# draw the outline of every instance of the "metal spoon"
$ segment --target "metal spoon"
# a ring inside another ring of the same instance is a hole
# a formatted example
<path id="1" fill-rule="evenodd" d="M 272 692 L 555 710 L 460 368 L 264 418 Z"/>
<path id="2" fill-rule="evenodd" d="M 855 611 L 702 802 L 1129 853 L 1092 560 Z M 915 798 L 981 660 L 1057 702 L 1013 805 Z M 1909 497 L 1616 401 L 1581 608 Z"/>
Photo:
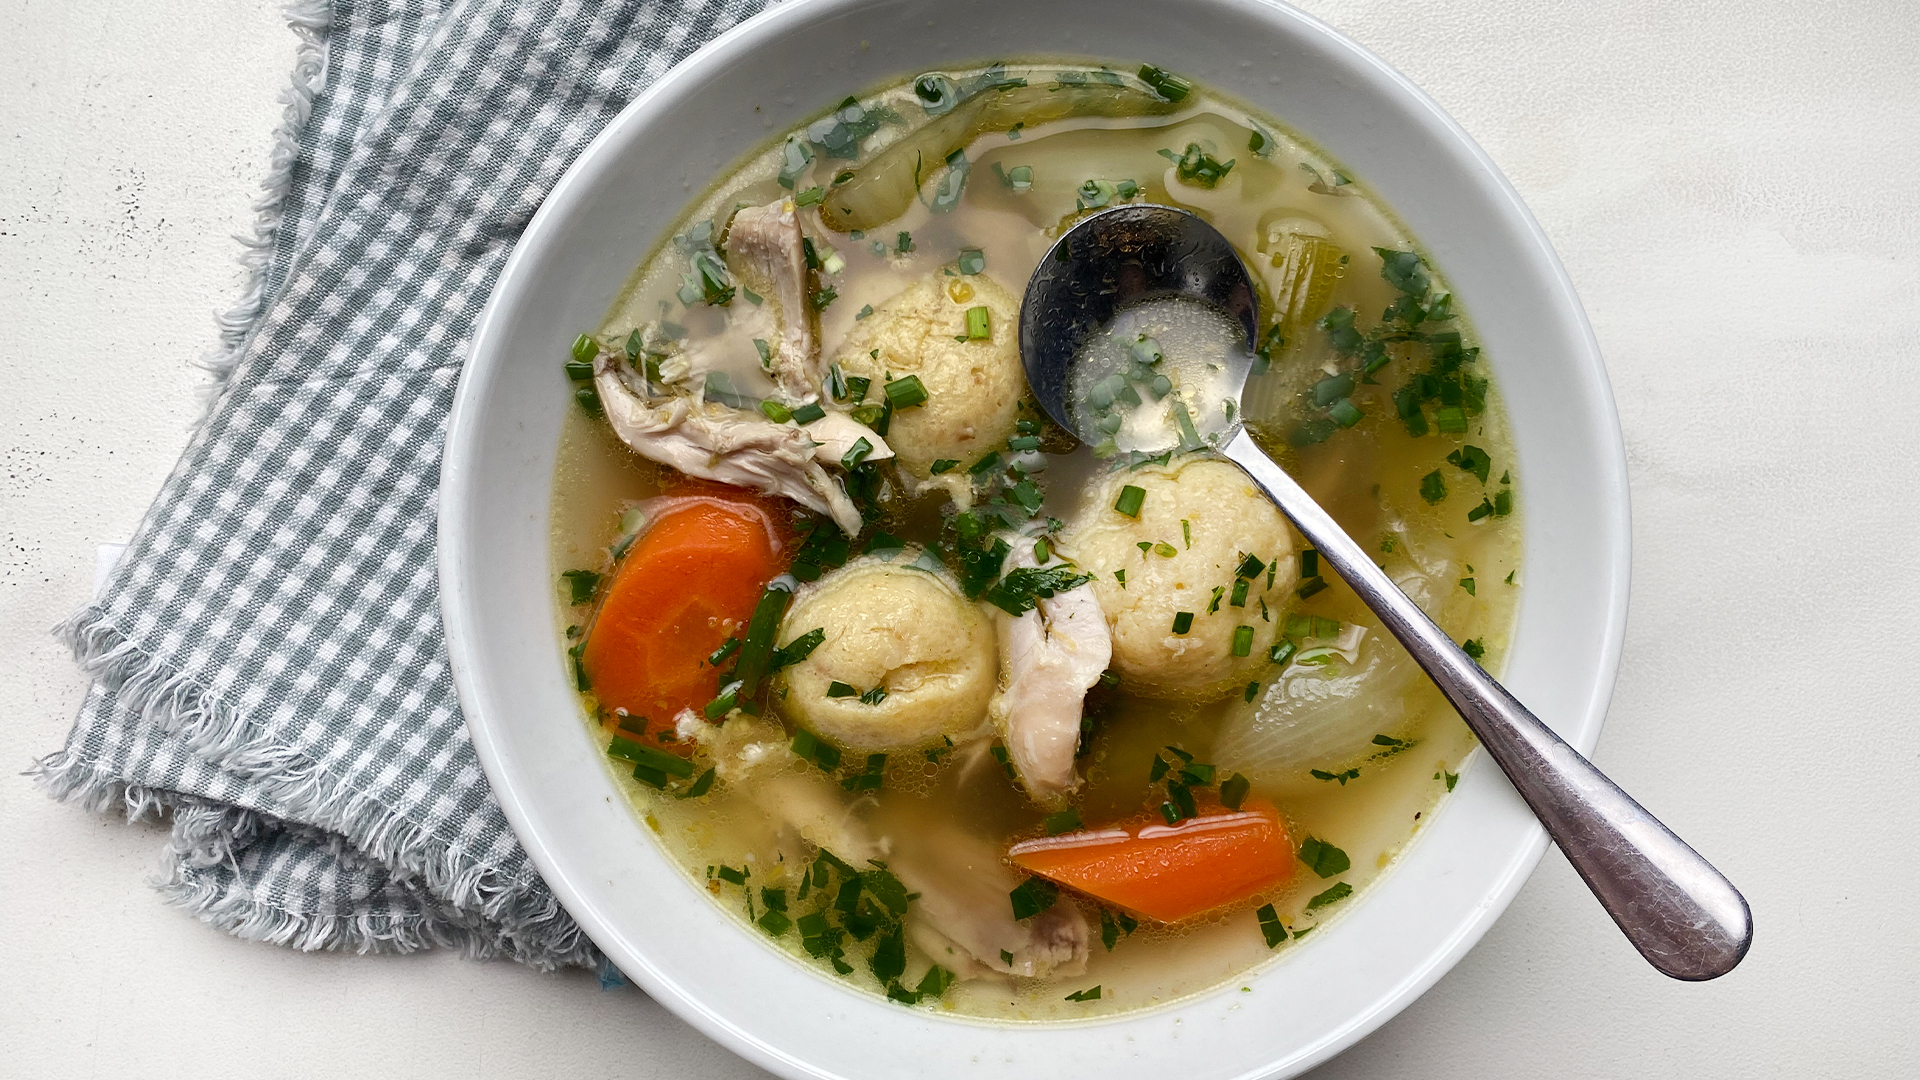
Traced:
<path id="1" fill-rule="evenodd" d="M 1409 599 L 1320 506 L 1259 448 L 1236 419 L 1217 444 L 1220 454 L 1244 470 L 1392 632 L 1450 700 L 1630 941 L 1655 968 L 1679 980 L 1707 980 L 1726 974 L 1742 960 L 1751 942 L 1751 916 L 1745 900 L 1726 878 L 1540 721 L 1471 659 Z M 1245 331 L 1248 348 L 1230 379 L 1236 415 L 1258 329 L 1258 298 L 1247 271 L 1226 237 L 1189 212 L 1155 205 L 1129 205 L 1090 216 L 1065 233 L 1038 266 L 1025 293 L 1020 326 L 1021 353 L 1029 385 L 1046 412 L 1077 437 L 1086 438 L 1070 399 L 1073 365 L 1084 343 L 1127 307 L 1170 296 L 1196 299 L 1228 314 Z"/>

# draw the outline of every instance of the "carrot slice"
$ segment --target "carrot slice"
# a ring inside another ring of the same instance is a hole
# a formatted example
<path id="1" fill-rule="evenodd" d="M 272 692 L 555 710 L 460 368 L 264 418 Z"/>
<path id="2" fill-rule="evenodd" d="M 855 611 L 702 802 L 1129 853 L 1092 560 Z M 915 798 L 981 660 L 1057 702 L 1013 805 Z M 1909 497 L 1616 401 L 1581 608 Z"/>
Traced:
<path id="1" fill-rule="evenodd" d="M 767 507 L 739 489 L 708 484 L 677 486 L 672 493 L 688 501 L 671 503 L 633 545 L 619 565 L 596 614 L 581 659 L 594 695 L 609 714 L 626 709 L 628 730 L 643 728 L 649 745 L 686 754 L 689 748 L 658 740 L 682 710 L 704 706 L 717 692 L 717 672 L 706 660 L 730 636 L 739 636 L 768 582 L 782 571 L 790 550 Z"/>
<path id="2" fill-rule="evenodd" d="M 1201 815 L 1170 826 L 1161 821 L 1141 821 L 1020 842 L 1008 854 L 1018 867 L 1137 914 L 1165 922 L 1176 922 L 1251 897 L 1285 880 L 1293 872 L 1294 850 L 1276 808 L 1260 799 L 1248 799 L 1237 812 L 1206 806 Z"/>

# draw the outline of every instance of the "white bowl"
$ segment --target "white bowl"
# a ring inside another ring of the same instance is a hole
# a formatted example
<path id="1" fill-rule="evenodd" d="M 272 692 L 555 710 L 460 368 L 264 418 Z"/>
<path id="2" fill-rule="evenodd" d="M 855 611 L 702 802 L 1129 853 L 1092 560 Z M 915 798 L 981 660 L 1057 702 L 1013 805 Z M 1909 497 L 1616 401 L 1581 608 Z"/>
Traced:
<path id="1" fill-rule="evenodd" d="M 1601 360 L 1577 298 L 1546 239 L 1496 167 L 1430 99 L 1375 57 L 1300 11 L 1252 0 L 1121 6 L 1102 0 L 793 0 L 726 33 L 654 84 L 588 147 L 533 219 L 493 293 L 462 376 L 446 448 L 440 499 L 440 579 L 453 674 L 479 755 L 508 818 L 558 898 L 625 973 L 677 1014 L 752 1062 L 789 1077 L 1162 1077 L 1292 1076 L 1352 1045 L 1432 985 L 1491 926 L 1543 853 L 1545 834 L 1496 769 L 1479 760 L 1398 864 L 1338 921 L 1251 977 L 1151 1011 L 1071 1024 L 1009 1025 L 957 1020 L 883 1001 L 816 974 L 743 929 L 667 860 L 616 789 L 580 716 L 554 628 L 547 506 L 562 418 L 572 404 L 557 369 L 569 341 L 602 318 L 635 264 L 708 180 L 755 145 L 855 91 L 897 76 L 1004 56 L 1071 54 L 1167 67 L 1273 113 L 1325 148 L 1392 206 L 1447 276 L 1475 323 L 1506 399 L 1522 468 L 1526 574 L 1506 684 L 1575 747 L 1591 750 L 1604 717 L 1625 624 L 1629 539 L 1624 454 Z"/>

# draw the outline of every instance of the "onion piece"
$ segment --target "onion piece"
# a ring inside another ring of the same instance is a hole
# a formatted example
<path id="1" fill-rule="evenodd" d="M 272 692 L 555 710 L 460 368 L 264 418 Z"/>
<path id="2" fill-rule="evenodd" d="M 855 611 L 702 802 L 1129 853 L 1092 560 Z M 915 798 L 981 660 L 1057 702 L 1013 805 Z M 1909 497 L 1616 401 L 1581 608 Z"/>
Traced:
<path id="1" fill-rule="evenodd" d="M 985 133 L 1008 130 L 1018 123 L 1027 127 L 1073 117 L 1133 117 L 1171 113 L 1181 107 L 1140 86 L 1095 82 L 1084 84 L 987 87 L 879 152 L 865 164 L 842 175 L 847 179 L 830 187 L 819 209 L 823 225 L 838 232 L 873 229 L 902 215 L 910 206 L 923 183 L 933 177 L 954 151 L 963 149 Z"/>

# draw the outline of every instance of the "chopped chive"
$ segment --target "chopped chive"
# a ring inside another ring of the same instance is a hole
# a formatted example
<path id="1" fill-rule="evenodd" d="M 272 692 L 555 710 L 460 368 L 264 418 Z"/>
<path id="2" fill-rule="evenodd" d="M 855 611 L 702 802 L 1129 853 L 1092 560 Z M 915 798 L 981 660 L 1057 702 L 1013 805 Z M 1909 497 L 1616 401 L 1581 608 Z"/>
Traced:
<path id="1" fill-rule="evenodd" d="M 1210 602 L 1205 613 L 1210 614 L 1217 613 L 1221 601 L 1224 597 L 1225 591 L 1225 587 L 1217 586 L 1212 589 Z"/>
<path id="2" fill-rule="evenodd" d="M 1329 417 L 1343 428 L 1350 428 L 1364 418 L 1364 413 L 1348 398 L 1343 397 L 1332 406 L 1329 411 Z"/>
<path id="3" fill-rule="evenodd" d="M 858 697 L 860 692 L 855 688 L 843 682 L 835 680 L 830 682 L 825 695 L 830 698 Z"/>
<path id="4" fill-rule="evenodd" d="M 1066 995 L 1064 1000 L 1075 1002 L 1098 1000 L 1102 997 L 1102 986 L 1097 984 L 1092 987 Z"/>
<path id="5" fill-rule="evenodd" d="M 856 313 L 855 317 L 856 321 L 864 319 L 874 314 L 874 310 L 871 304 L 866 304 Z"/>
<path id="6" fill-rule="evenodd" d="M 1338 781 L 1339 785 L 1343 787 L 1347 781 L 1359 777 L 1359 768 L 1351 768 L 1337 773 L 1318 769 L 1310 769 L 1309 773 L 1313 778 L 1324 781 Z"/>
<path id="7" fill-rule="evenodd" d="M 923 405 L 928 399 L 928 394 L 918 375 L 909 375 L 885 383 L 883 389 L 889 403 L 896 410 Z"/>
<path id="8" fill-rule="evenodd" d="M 1190 612 L 1177 612 L 1174 618 L 1171 631 L 1176 635 L 1186 635 L 1190 630 L 1195 615 Z"/>
<path id="9" fill-rule="evenodd" d="M 571 360 L 564 364 L 564 369 L 569 379 L 577 382 L 593 378 L 593 368 L 590 362 L 575 361 Z"/>
<path id="10" fill-rule="evenodd" d="M 1296 590 L 1296 596 L 1303 600 L 1311 597 L 1326 589 L 1328 585 L 1324 578 L 1315 577 L 1302 583 Z"/>
<path id="11" fill-rule="evenodd" d="M 796 207 L 804 207 L 818 204 L 823 200 L 825 192 L 823 187 L 817 185 L 798 193 L 793 197 Z"/>
<path id="12" fill-rule="evenodd" d="M 1041 441 L 1037 435 L 1022 435 L 1008 439 L 1008 449 L 1022 452 L 1040 449 Z"/>
<path id="13" fill-rule="evenodd" d="M 1032 876 L 1009 893 L 1013 916 L 1017 920 L 1027 919 L 1052 907 L 1058 896 L 1058 888 L 1049 880 Z"/>
<path id="14" fill-rule="evenodd" d="M 1266 943 L 1270 950 L 1288 938 L 1287 930 L 1280 921 L 1275 906 L 1270 903 L 1256 910 L 1256 917 Z"/>
<path id="15" fill-rule="evenodd" d="M 771 347 L 765 339 L 756 338 L 752 340 L 763 368 L 771 363 L 772 351 Z"/>
<path id="16" fill-rule="evenodd" d="M 1256 555 L 1248 554 L 1239 565 L 1235 572 L 1237 577 L 1249 579 L 1257 577 L 1267 567 Z"/>
<path id="17" fill-rule="evenodd" d="M 1446 790 L 1450 793 L 1455 789 L 1457 782 L 1459 778 L 1459 774 L 1447 771 L 1443 769 L 1434 775 L 1435 780 L 1444 777 Z"/>
<path id="18" fill-rule="evenodd" d="M 990 311 L 986 306 L 975 306 L 966 311 L 966 337 L 970 340 L 984 340 L 991 339 Z"/>
<path id="19" fill-rule="evenodd" d="M 862 376 L 845 376 L 846 398 L 850 403 L 857 404 L 863 401 L 871 385 L 871 378 Z"/>
<path id="20" fill-rule="evenodd" d="M 1275 664 L 1285 664 L 1298 652 L 1298 647 L 1292 640 L 1283 638 L 1269 649 L 1268 659 Z"/>
<path id="21" fill-rule="evenodd" d="M 1320 576 L 1319 563 L 1319 552 L 1312 548 L 1305 548 L 1300 553 L 1300 576 L 1303 580 Z"/>
<path id="22" fill-rule="evenodd" d="M 740 647 L 740 638 L 729 636 L 717 649 L 710 653 L 707 659 L 708 666 L 718 667 Z"/>
<path id="23" fill-rule="evenodd" d="M 1114 509 L 1118 512 L 1131 517 L 1138 518 L 1144 502 L 1145 493 L 1144 489 L 1133 485 L 1124 485 L 1114 505 Z"/>
<path id="24" fill-rule="evenodd" d="M 855 442 L 843 456 L 840 462 L 843 468 L 851 470 L 858 466 L 873 450 L 872 444 L 862 436 Z"/>
<path id="25" fill-rule="evenodd" d="M 1063 834 L 1081 828 L 1082 822 L 1077 809 L 1071 807 L 1046 815 L 1042 822 L 1043 831 L 1050 836 Z"/>
<path id="26" fill-rule="evenodd" d="M 716 772 L 714 768 L 708 767 L 694 782 L 687 790 L 677 795 L 677 799 L 687 799 L 698 798 L 705 795 L 711 788 L 715 780 Z"/>
<path id="27" fill-rule="evenodd" d="M 810 402 L 791 411 L 791 416 L 795 423 L 805 426 L 824 418 L 826 411 L 818 402 Z"/>
<path id="28" fill-rule="evenodd" d="M 719 879 L 735 885 L 744 886 L 749 871 L 745 868 L 737 869 L 721 864 L 718 868 L 716 875 Z"/>
<path id="29" fill-rule="evenodd" d="M 1459 580 L 1458 585 L 1471 595 L 1477 595 L 1476 578 L 1469 576 Z"/>
<path id="30" fill-rule="evenodd" d="M 1481 503 L 1467 512 L 1467 519 L 1469 523 L 1474 523 L 1493 515 L 1495 510 L 1493 502 L 1484 496 Z"/>
<path id="31" fill-rule="evenodd" d="M 1126 588 L 1126 573 L 1125 569 L 1119 569 L 1114 572 L 1115 579 L 1122 588 Z"/>
<path id="32" fill-rule="evenodd" d="M 978 249 L 962 249 L 958 255 L 957 266 L 961 275 L 976 275 L 984 272 L 986 262 L 983 252 Z"/>
<path id="33" fill-rule="evenodd" d="M 1229 601 L 1229 605 L 1233 607 L 1245 607 L 1249 593 L 1250 583 L 1247 578 L 1237 578 L 1234 583 Z"/>
<path id="34" fill-rule="evenodd" d="M 1244 700 L 1247 704 L 1253 702 L 1257 695 L 1261 685 L 1256 681 L 1252 681 L 1247 684 L 1244 694 Z"/>
<path id="35" fill-rule="evenodd" d="M 1456 405 L 1437 409 L 1435 415 L 1435 424 L 1442 433 L 1463 434 L 1469 430 L 1464 410 Z"/>
<path id="36" fill-rule="evenodd" d="M 703 715 L 710 720 L 718 720 L 738 706 L 738 697 L 741 686 L 740 682 L 736 681 L 731 683 L 716 697 L 703 707 Z"/>
<path id="37" fill-rule="evenodd" d="M 987 474 L 996 468 L 1002 462 L 998 451 L 990 451 L 973 464 L 968 470 L 969 474 L 977 477 Z"/>
<path id="38" fill-rule="evenodd" d="M 1254 635 L 1254 628 L 1248 625 L 1240 625 L 1235 628 L 1232 641 L 1232 655 L 1236 657 L 1245 657 L 1250 655 L 1251 648 Z"/>
<path id="39" fill-rule="evenodd" d="M 782 911 L 769 908 L 756 922 L 770 937 L 781 937 L 792 925 L 792 919 Z"/>
<path id="40" fill-rule="evenodd" d="M 1516 584 L 1515 577 L 1517 571 L 1510 571 L 1504 580 L 1506 584 L 1512 585 Z"/>
<path id="41" fill-rule="evenodd" d="M 896 253 L 904 255 L 914 250 L 914 243 L 909 232 L 900 230 L 897 235 L 895 246 Z"/>
<path id="42" fill-rule="evenodd" d="M 1050 545 L 1044 536 L 1035 540 L 1033 551 L 1036 564 L 1043 565 L 1050 561 L 1052 556 Z"/>
<path id="43" fill-rule="evenodd" d="M 1430 504 L 1436 504 L 1446 498 L 1448 493 L 1444 479 L 1439 471 L 1435 470 L 1422 478 L 1419 489 L 1420 494 L 1425 501 Z"/>
<path id="44" fill-rule="evenodd" d="M 871 706 L 877 705 L 884 701 L 888 694 L 884 687 L 874 687 L 859 696 L 859 701 L 863 704 Z"/>
<path id="45" fill-rule="evenodd" d="M 1331 638 L 1336 636 L 1340 633 L 1341 625 L 1339 621 L 1315 615 L 1310 617 L 1311 631 L 1311 636 L 1317 638 Z"/>
<path id="46" fill-rule="evenodd" d="M 586 334 L 579 334 L 570 347 L 570 354 L 575 362 L 589 363 L 596 358 L 600 350 L 598 343 L 590 336 Z"/>
<path id="47" fill-rule="evenodd" d="M 1193 83 L 1156 66 L 1148 64 L 1141 67 L 1138 72 L 1139 78 L 1164 99 L 1170 102 L 1177 102 L 1186 98 L 1193 91 Z"/>
<path id="48" fill-rule="evenodd" d="M 1471 638 L 1462 642 L 1462 650 L 1470 657 L 1476 661 L 1483 659 L 1486 652 L 1484 645 L 1479 638 Z"/>
<path id="49" fill-rule="evenodd" d="M 1181 519 L 1184 547 L 1189 550 L 1191 549 L 1191 527 L 1189 519 Z"/>
<path id="50" fill-rule="evenodd" d="M 1178 555 L 1178 551 L 1174 546 L 1169 543 L 1163 541 L 1153 544 L 1153 552 L 1165 558 L 1172 558 Z"/>
<path id="51" fill-rule="evenodd" d="M 758 408 L 768 419 L 776 423 L 785 423 L 793 418 L 793 412 L 782 403 L 769 399 L 760 401 Z"/>
<path id="52" fill-rule="evenodd" d="M 1242 774 L 1237 772 L 1220 785 L 1219 792 L 1221 802 L 1231 810 L 1239 810 L 1250 790 L 1250 781 Z"/>
<path id="53" fill-rule="evenodd" d="M 961 463 L 955 459 L 939 459 L 934 461 L 930 469 L 931 475 L 941 475 L 950 471 Z"/>
<path id="54" fill-rule="evenodd" d="M 1494 495 L 1492 501 L 1492 514 L 1497 517 L 1503 517 L 1511 514 L 1513 498 L 1511 490 L 1501 490 Z"/>

